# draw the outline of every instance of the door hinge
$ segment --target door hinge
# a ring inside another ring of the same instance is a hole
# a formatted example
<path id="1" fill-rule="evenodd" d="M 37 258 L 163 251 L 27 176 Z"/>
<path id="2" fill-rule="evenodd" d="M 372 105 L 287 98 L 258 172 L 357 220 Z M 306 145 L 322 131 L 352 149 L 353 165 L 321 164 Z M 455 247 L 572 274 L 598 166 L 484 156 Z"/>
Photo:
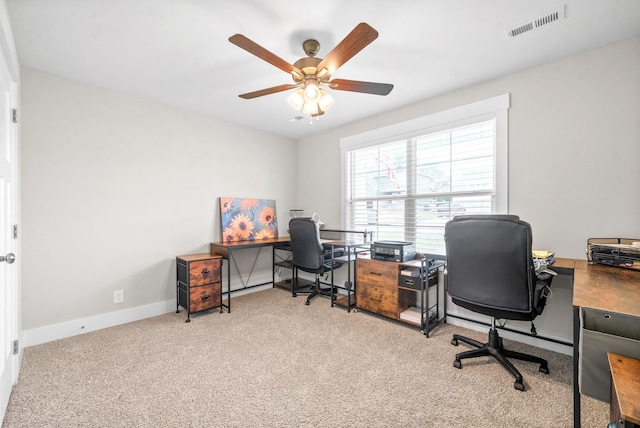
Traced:
<path id="1" fill-rule="evenodd" d="M 18 340 L 14 340 L 13 343 L 13 354 L 16 355 L 19 353 L 19 342 Z"/>
<path id="2" fill-rule="evenodd" d="M 13 239 L 17 239 L 18 237 L 18 225 L 13 225 Z"/>
<path id="3" fill-rule="evenodd" d="M 17 123 L 17 109 L 13 108 L 15 109 L 12 109 L 12 121 L 13 123 Z"/>

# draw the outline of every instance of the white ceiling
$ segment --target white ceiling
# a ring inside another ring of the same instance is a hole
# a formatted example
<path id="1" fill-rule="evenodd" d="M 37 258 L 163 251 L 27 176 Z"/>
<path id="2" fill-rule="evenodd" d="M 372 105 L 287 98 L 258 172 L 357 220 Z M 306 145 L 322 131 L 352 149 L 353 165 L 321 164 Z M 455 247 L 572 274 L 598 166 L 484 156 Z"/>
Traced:
<path id="1" fill-rule="evenodd" d="M 315 2 L 285 0 L 6 0 L 21 65 L 294 139 L 321 132 L 373 115 L 399 108 L 460 88 L 581 52 L 640 34 L 640 0 L 324 0 Z M 335 105 L 311 127 L 309 117 L 292 123 L 288 120 L 298 115 L 286 102 L 287 91 L 249 100 L 238 98 L 239 94 L 292 82 L 290 75 L 228 42 L 230 35 L 241 33 L 291 63 L 304 56 L 301 45 L 306 38 L 318 39 L 322 47 L 317 56 L 322 58 L 360 22 L 366 22 L 379 32 L 379 37 L 334 73 L 332 77 L 395 84 L 388 97 L 332 90 Z M 546 14 L 565 4 L 566 18 L 511 39 L 506 36 L 506 29 Z"/>

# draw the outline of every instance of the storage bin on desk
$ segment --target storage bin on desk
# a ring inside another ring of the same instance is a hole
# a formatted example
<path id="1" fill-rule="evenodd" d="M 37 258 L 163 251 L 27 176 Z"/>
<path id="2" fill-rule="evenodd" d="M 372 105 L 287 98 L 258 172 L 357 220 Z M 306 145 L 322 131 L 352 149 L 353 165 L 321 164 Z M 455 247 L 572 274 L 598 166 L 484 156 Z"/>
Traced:
<path id="1" fill-rule="evenodd" d="M 607 353 L 610 352 L 633 358 L 640 359 L 640 317 L 619 313 L 605 311 L 584 307 L 581 312 L 580 365 L 579 371 L 580 375 L 579 382 L 581 393 L 605 402 L 610 402 L 610 377 Z"/>

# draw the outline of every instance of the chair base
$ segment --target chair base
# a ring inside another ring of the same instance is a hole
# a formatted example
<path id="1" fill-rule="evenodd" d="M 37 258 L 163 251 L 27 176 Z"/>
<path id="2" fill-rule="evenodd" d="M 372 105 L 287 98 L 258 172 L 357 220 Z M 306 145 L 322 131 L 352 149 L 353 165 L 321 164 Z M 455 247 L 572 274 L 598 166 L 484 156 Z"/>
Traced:
<path id="1" fill-rule="evenodd" d="M 532 362 L 540 364 L 539 371 L 546 374 L 549 374 L 548 362 L 544 359 L 534 356 L 514 351 L 508 350 L 503 347 L 502 339 L 494 327 L 489 332 L 489 343 L 482 343 L 477 341 L 460 335 L 454 334 L 451 342 L 453 346 L 458 346 L 459 341 L 466 343 L 477 348 L 457 354 L 453 366 L 461 370 L 462 366 L 461 359 L 473 358 L 483 356 L 490 356 L 494 358 L 509 372 L 515 377 L 514 388 L 521 391 L 525 390 L 521 373 L 515 367 L 507 358 L 514 358 L 520 360 Z"/>
<path id="2" fill-rule="evenodd" d="M 316 280 L 314 288 L 312 289 L 305 302 L 305 305 L 309 305 L 312 300 L 316 297 L 320 295 L 336 300 L 335 299 L 336 296 L 332 292 L 332 287 L 326 288 L 321 288 L 321 284 L 318 276 L 316 276 Z"/>

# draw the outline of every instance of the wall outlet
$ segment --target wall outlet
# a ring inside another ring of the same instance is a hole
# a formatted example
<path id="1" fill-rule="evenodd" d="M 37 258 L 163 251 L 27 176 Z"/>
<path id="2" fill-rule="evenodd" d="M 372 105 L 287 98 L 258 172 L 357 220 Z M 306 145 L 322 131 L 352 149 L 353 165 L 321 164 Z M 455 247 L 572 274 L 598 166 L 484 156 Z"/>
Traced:
<path id="1" fill-rule="evenodd" d="M 124 302 L 124 290 L 118 290 L 114 291 L 114 303 L 120 303 Z"/>

